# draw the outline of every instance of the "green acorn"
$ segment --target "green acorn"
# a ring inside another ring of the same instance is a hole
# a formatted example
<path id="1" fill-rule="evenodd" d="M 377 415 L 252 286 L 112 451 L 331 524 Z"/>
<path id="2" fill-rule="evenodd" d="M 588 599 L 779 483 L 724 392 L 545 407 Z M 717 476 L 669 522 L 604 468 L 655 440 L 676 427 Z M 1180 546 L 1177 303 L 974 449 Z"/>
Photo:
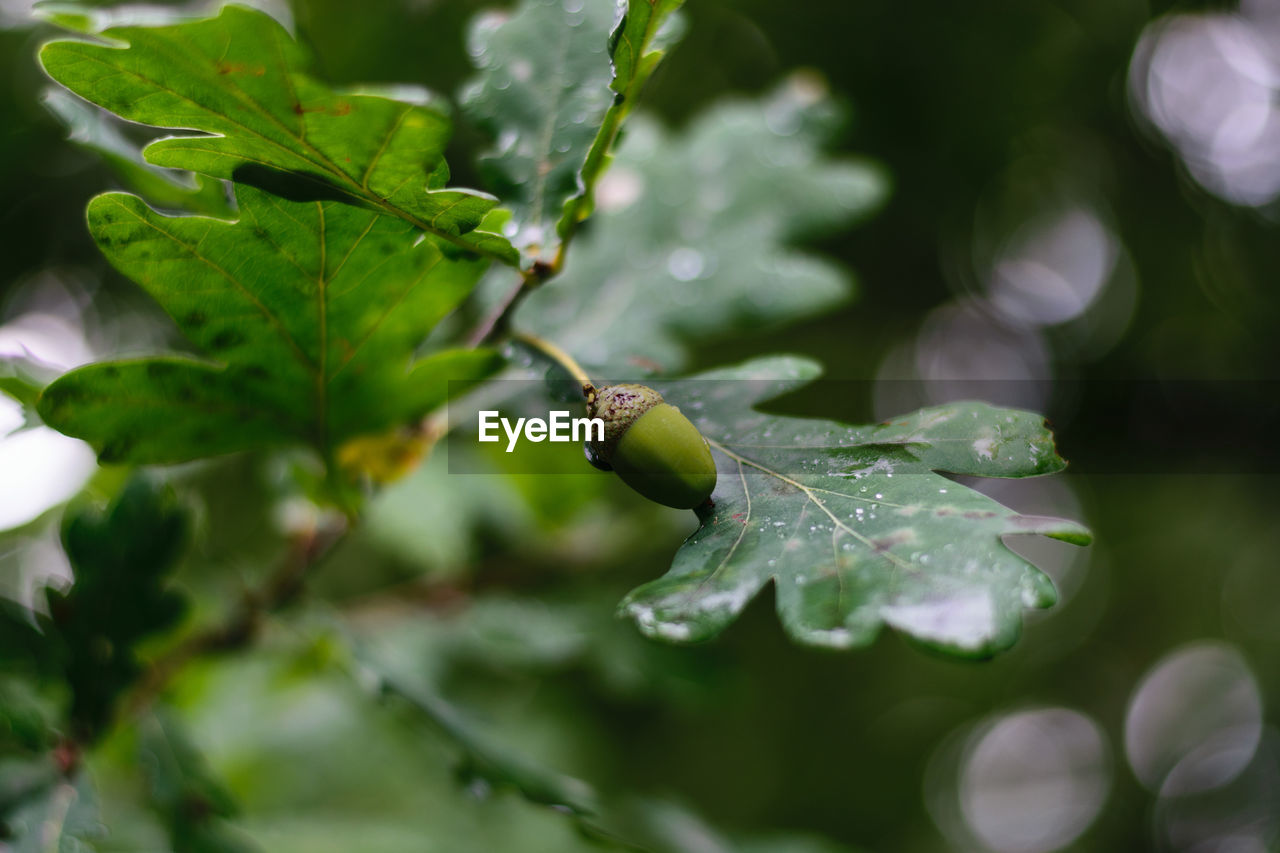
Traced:
<path id="1" fill-rule="evenodd" d="M 604 420 L 603 441 L 588 441 L 586 450 L 591 463 L 605 470 L 613 470 L 632 488 L 653 501 L 675 508 L 695 508 L 708 500 L 716 484 L 716 468 L 707 442 L 692 423 L 675 407 L 665 402 L 658 392 L 646 386 L 634 384 L 618 384 L 591 391 L 588 395 L 588 415 Z"/>

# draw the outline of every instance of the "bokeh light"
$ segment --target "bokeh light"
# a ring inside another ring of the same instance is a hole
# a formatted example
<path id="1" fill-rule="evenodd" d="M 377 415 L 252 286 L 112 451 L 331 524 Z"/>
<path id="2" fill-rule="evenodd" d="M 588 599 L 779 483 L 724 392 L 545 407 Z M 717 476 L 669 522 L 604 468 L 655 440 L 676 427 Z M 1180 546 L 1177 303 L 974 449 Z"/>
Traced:
<path id="1" fill-rule="evenodd" d="M 1220 642 L 1199 642 L 1172 652 L 1156 664 L 1142 679 L 1129 702 L 1125 723 L 1125 750 L 1134 774 L 1150 791 L 1181 795 L 1217 787 L 1232 781 L 1251 761 L 1262 731 L 1262 703 L 1256 678 L 1236 648 Z"/>
<path id="2" fill-rule="evenodd" d="M 938 749 L 926 778 L 926 800 L 935 819 L 955 850 L 992 850 L 998 853 L 1045 853 L 1070 845 L 1091 826 L 1108 798 L 1112 775 L 1110 751 L 1105 733 L 1097 723 L 1085 714 L 1068 708 L 1050 707 L 1006 713 L 955 734 Z"/>
<path id="3" fill-rule="evenodd" d="M 1130 93 L 1139 114 L 1149 121 L 1178 153 L 1191 175 L 1206 189 L 1228 201 L 1251 206 L 1264 205 L 1280 195 L 1280 117 L 1276 104 L 1276 90 L 1280 83 L 1280 57 L 1269 29 L 1273 29 L 1278 4 L 1272 0 L 1243 4 L 1239 11 L 1171 15 L 1149 24 L 1135 48 L 1130 74 Z"/>

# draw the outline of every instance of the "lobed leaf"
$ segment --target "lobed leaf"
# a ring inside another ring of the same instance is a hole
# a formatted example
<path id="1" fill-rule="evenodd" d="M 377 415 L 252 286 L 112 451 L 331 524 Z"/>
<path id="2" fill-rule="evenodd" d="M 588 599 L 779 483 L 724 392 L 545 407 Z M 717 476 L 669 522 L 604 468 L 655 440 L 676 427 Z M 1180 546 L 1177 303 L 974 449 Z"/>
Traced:
<path id="1" fill-rule="evenodd" d="M 146 162 L 139 147 L 124 135 L 108 113 L 62 90 L 50 87 L 42 99 L 44 104 L 68 130 L 70 140 L 102 157 L 128 189 L 138 193 L 158 207 L 220 217 L 233 217 L 225 183 L 203 176 L 162 168 Z"/>
<path id="2" fill-rule="evenodd" d="M 71 698 L 69 712 L 72 736 L 91 742 L 109 721 L 117 695 L 132 684 L 141 671 L 133 650 L 144 639 L 174 626 L 185 610 L 184 599 L 165 588 L 165 581 L 186 544 L 190 518 L 171 493 L 138 476 L 130 481 L 105 511 L 85 507 L 69 513 L 63 528 L 63 545 L 74 572 L 75 583 L 67 590 L 46 589 L 47 616 L 31 612 L 13 602 L 0 599 L 0 662 L 7 672 L 21 673 L 37 681 L 57 679 L 68 686 Z"/>
<path id="3" fill-rule="evenodd" d="M 832 129 L 836 115 L 810 82 L 795 80 L 764 100 L 727 104 L 709 112 L 681 134 L 669 134 L 650 122 L 633 122 L 611 168 L 597 190 L 597 211 L 590 231 L 576 240 L 562 276 L 530 297 L 520 309 L 520 326 L 555 341 L 589 365 L 617 373 L 641 363 L 655 370 L 673 371 L 683 364 L 687 343 L 738 330 L 753 330 L 824 311 L 849 297 L 850 286 L 839 267 L 788 248 L 788 242 L 812 233 L 847 225 L 882 201 L 887 186 L 879 170 L 864 163 L 823 159 L 818 150 Z"/>
<path id="4" fill-rule="evenodd" d="M 711 506 L 699 509 L 700 528 L 680 547 L 669 573 L 630 592 L 620 607 L 648 635 L 674 641 L 704 640 L 725 628 L 769 581 L 775 585 L 778 613 L 785 629 L 799 643 L 837 648 L 867 645 L 885 623 L 927 644 L 965 655 L 986 655 L 1011 645 L 1018 635 L 1022 608 L 1050 606 L 1057 597 L 1049 579 L 1003 544 L 1002 536 L 1037 533 L 1077 544 L 1087 544 L 1090 534 L 1074 521 L 1021 515 L 939 473 L 992 477 L 1024 477 L 1052 473 L 1064 467 L 1040 415 L 971 402 L 927 408 L 880 425 L 860 426 L 763 414 L 752 406 L 807 382 L 819 373 L 817 366 L 803 359 L 781 357 L 761 359 L 655 387 L 687 413 L 711 444 L 720 475 Z"/>
<path id="5" fill-rule="evenodd" d="M 71 716 L 79 731 L 97 732 L 109 721 L 115 697 L 141 672 L 132 650 L 143 639 L 174 626 L 186 610 L 183 597 L 163 587 L 166 579 L 187 545 L 191 518 L 170 491 L 142 477 L 134 477 L 105 511 L 84 508 L 68 516 L 62 532 L 63 547 L 75 573 L 75 583 L 67 592 L 48 590 L 49 613 L 65 651 L 64 669 L 73 694 Z"/>
<path id="6" fill-rule="evenodd" d="M 497 200 L 473 191 L 443 189 L 450 173 L 442 155 L 450 132 L 449 118 L 418 91 L 333 90 L 304 73 L 308 63 L 304 49 L 270 15 L 229 4 L 214 18 L 161 26 L 111 26 L 101 32 L 101 41 L 65 40 L 46 43 L 39 54 L 47 74 L 74 93 L 126 119 L 151 126 L 199 131 L 202 135 L 173 136 L 150 144 L 143 153 L 149 163 L 260 186 L 295 199 L 340 199 L 393 215 L 461 246 L 512 264 L 518 259 L 508 243 L 498 235 L 477 228 Z"/>
<path id="7" fill-rule="evenodd" d="M 325 451 L 351 437 L 417 418 L 446 401 L 449 380 L 479 379 L 497 368 L 497 355 L 481 350 L 437 352 L 413 363 L 413 352 L 430 330 L 470 291 L 486 262 L 449 252 L 405 221 L 332 201 L 290 202 L 239 184 L 239 221 L 164 216 L 130 194 L 114 193 L 96 197 L 89 206 L 90 230 L 112 264 L 149 291 L 196 347 L 218 361 L 206 362 L 184 357 L 161 357 L 93 364 L 67 373 L 44 391 L 38 408 L 47 424 L 93 444 L 103 462 L 175 462 L 249 448 L 303 442 Z"/>
<path id="8" fill-rule="evenodd" d="M 551 255 L 557 242 L 554 227 L 566 201 L 578 192 L 579 173 L 613 97 L 608 86 L 614 75 L 606 52 L 615 5 L 597 0 L 525 0 L 509 15 L 489 12 L 474 20 L 468 39 L 468 50 L 479 73 L 460 94 L 464 112 L 496 139 L 496 145 L 479 159 L 490 185 L 514 213 L 509 228 L 515 245 L 534 254 Z"/>
<path id="9" fill-rule="evenodd" d="M 610 86 L 615 95 L 588 152 L 579 176 L 577 193 L 565 206 L 557 227 L 557 234 L 565 240 L 570 239 L 578 223 L 590 215 L 594 206 L 594 192 L 597 183 L 610 161 L 610 154 L 623 122 L 635 104 L 645 83 L 661 59 L 665 49 L 677 40 L 679 27 L 675 14 L 684 0 L 628 0 L 619 4 L 622 15 L 609 38 L 609 51 L 614 74 Z"/>
<path id="10" fill-rule="evenodd" d="M 684 0 L 627 0 L 624 14 L 610 37 L 610 51 L 615 75 L 609 87 L 626 101 L 631 101 L 650 76 L 665 51 L 675 39 L 672 23 L 674 14 L 683 4 Z"/>

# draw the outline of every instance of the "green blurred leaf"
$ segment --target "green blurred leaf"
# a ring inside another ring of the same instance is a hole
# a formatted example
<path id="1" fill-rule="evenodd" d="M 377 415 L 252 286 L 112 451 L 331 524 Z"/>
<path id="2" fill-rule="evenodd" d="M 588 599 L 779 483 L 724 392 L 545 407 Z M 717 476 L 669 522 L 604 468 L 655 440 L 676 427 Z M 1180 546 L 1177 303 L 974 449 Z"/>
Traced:
<path id="1" fill-rule="evenodd" d="M 19 603 L 6 598 L 0 598 L 0 661 L 8 672 L 21 672 L 25 674 L 40 675 L 57 671 L 56 661 L 57 657 L 52 643 L 42 630 L 35 614 Z"/>
<path id="2" fill-rule="evenodd" d="M 125 137 L 108 113 L 60 89 L 49 88 L 43 98 L 44 105 L 69 129 L 69 139 L 101 156 L 127 186 L 158 207 L 226 218 L 234 216 L 227 194 L 227 187 L 222 181 L 154 166 L 144 160 L 140 148 Z"/>
<path id="3" fill-rule="evenodd" d="M 105 838 L 107 833 L 98 816 L 98 805 L 93 787 L 86 773 L 78 772 L 69 779 L 61 779 L 50 761 L 44 769 L 45 783 L 29 792 L 9 810 L 4 799 L 13 773 L 13 767 L 0 765 L 0 834 L 0 844 L 7 840 L 13 844 L 3 848 L 14 853 L 88 853 L 96 849 L 95 842 Z"/>
<path id="4" fill-rule="evenodd" d="M 27 367 L 27 360 L 6 356 L 0 359 L 0 392 L 23 404 L 24 408 L 33 407 L 44 384 Z"/>
<path id="5" fill-rule="evenodd" d="M 606 49 L 614 14 L 614 4 L 599 2 L 565 2 L 561 0 L 525 0 L 511 15 L 489 12 L 474 20 L 468 38 L 468 50 L 480 73 L 460 94 L 464 112 L 498 141 L 495 147 L 480 158 L 490 185 L 514 214 L 509 227 L 513 242 L 521 249 L 549 258 L 557 247 L 554 226 L 566 201 L 578 192 L 579 172 L 612 100 L 609 83 L 613 75 Z"/>
<path id="6" fill-rule="evenodd" d="M 701 374 L 689 381 L 655 384 L 669 401 L 685 410 L 711 444 L 720 472 L 712 506 L 699 509 L 701 526 L 681 547 L 668 574 L 631 592 L 620 607 L 649 635 L 672 641 L 701 641 L 723 630 L 770 580 L 775 585 L 779 618 L 795 641 L 809 645 L 844 648 L 869 644 L 885 623 L 931 646 L 960 654 L 985 655 L 1012 645 L 1019 633 L 1022 608 L 1052 605 L 1057 596 L 1049 579 L 1001 543 L 1002 536 L 1037 533 L 1079 544 L 1088 543 L 1089 533 L 1074 521 L 1021 515 L 936 472 L 989 477 L 1023 477 L 1054 473 L 1064 467 L 1040 415 L 971 402 L 927 408 L 876 426 L 850 426 L 834 422 L 763 415 L 752 406 L 812 380 L 820 370 L 810 361 L 778 356 Z"/>
<path id="7" fill-rule="evenodd" d="M 514 792 L 490 789 L 474 776 L 461 776 L 456 768 L 458 750 L 451 738 L 423 725 L 419 709 L 398 700 L 380 708 L 370 703 L 369 688 L 382 697 L 380 675 L 364 673 L 360 687 L 331 661 L 317 667 L 315 660 L 303 665 L 277 648 L 255 650 L 185 674 L 175 690 L 185 707 L 184 717 L 212 769 L 245 809 L 236 826 L 270 851 L 373 851 L 438 850 L 453 853 L 516 851 L 523 853 L 563 853 L 608 849 L 583 838 L 576 824 L 555 810 L 533 805 Z M 543 790 L 558 799 L 555 786 Z"/>
<path id="8" fill-rule="evenodd" d="M 634 106 L 645 83 L 661 59 L 665 49 L 675 42 L 679 35 L 678 18 L 673 15 L 683 4 L 683 0 L 627 0 L 625 5 L 619 4 L 622 15 L 610 36 L 609 49 L 613 72 L 610 88 L 615 94 L 589 150 L 578 179 L 578 191 L 565 207 L 557 226 L 557 233 L 567 240 L 579 222 L 592 213 L 595 186 L 611 160 L 611 150 L 617 139 L 623 122 Z"/>
<path id="9" fill-rule="evenodd" d="M 74 93 L 126 119 L 151 126 L 199 131 L 208 135 L 167 137 L 150 144 L 143 154 L 150 163 L 253 184 L 298 200 L 341 199 L 394 215 L 465 248 L 515 264 L 515 253 L 501 236 L 476 229 L 497 200 L 471 191 L 443 189 L 449 174 L 442 155 L 451 130 L 448 117 L 421 92 L 406 89 L 334 91 L 306 75 L 307 54 L 281 25 L 263 12 L 227 4 L 215 18 L 157 27 L 111 26 L 100 34 L 102 41 L 64 40 L 46 44 L 39 55 L 47 73 Z"/>
<path id="10" fill-rule="evenodd" d="M 167 577 L 187 544 L 191 518 L 170 490 L 136 475 L 104 511 L 85 506 L 69 512 L 62 530 L 63 545 L 74 572 L 74 583 L 68 590 L 45 589 L 48 615 L 31 612 L 15 602 L 0 599 L 0 662 L 8 672 L 70 691 L 70 706 L 66 709 L 72 736 L 87 742 L 95 739 L 111 721 L 117 696 L 132 685 L 142 671 L 134 650 L 142 641 L 175 625 L 186 610 L 184 598 L 165 588 Z"/>
<path id="11" fill-rule="evenodd" d="M 228 790 L 213 775 L 207 764 L 176 719 L 166 712 L 157 712 L 140 725 L 141 764 L 147 774 L 149 801 L 167 828 L 174 853 L 239 853 L 258 849 L 256 845 L 231 830 L 224 819 L 238 815 L 238 806 Z"/>
<path id="12" fill-rule="evenodd" d="M 635 836 L 644 840 L 645 849 L 678 853 L 853 853 L 852 849 L 813 835 L 782 834 L 759 837 L 749 836 L 732 838 L 713 826 L 693 811 L 673 801 L 637 798 L 626 802 L 615 810 L 615 818 Z"/>
<path id="13" fill-rule="evenodd" d="M 684 361 L 686 343 L 741 330 L 754 330 L 827 310 L 850 296 L 846 275 L 838 266 L 786 248 L 790 240 L 841 227 L 866 214 L 885 197 L 886 182 L 879 170 L 865 163 L 824 159 L 818 151 L 839 117 L 814 82 L 798 77 L 764 100 L 726 104 L 703 115 L 680 135 L 670 135 L 651 122 L 633 121 L 613 165 L 596 190 L 597 211 L 590 229 L 575 242 L 563 275 L 529 297 L 516 318 L 520 327 L 552 339 L 591 366 L 635 372 L 637 363 L 653 370 L 676 370 Z"/>
<path id="14" fill-rule="evenodd" d="M 136 475 L 104 512 L 86 508 L 70 513 L 63 530 L 63 546 L 74 570 L 75 582 L 68 591 L 47 590 L 52 637 L 59 645 L 64 678 L 73 692 L 70 714 L 76 736 L 91 739 L 109 723 L 117 695 L 132 684 L 141 671 L 133 650 L 140 641 L 174 626 L 186 610 L 182 596 L 165 588 L 165 580 L 187 544 L 191 518 L 169 490 Z"/>
<path id="15" fill-rule="evenodd" d="M 411 363 L 413 352 L 429 331 L 470 291 L 485 263 L 481 259 L 447 256 L 435 239 L 420 239 L 409 223 L 335 202 L 287 202 L 242 184 L 237 190 L 241 219 L 233 223 L 202 217 L 168 217 L 155 212 L 135 196 L 116 193 L 96 197 L 89 206 L 90 230 L 112 263 L 146 289 L 171 315 L 188 338 L 220 363 L 165 357 L 94 364 L 72 371 L 53 383 L 42 395 L 39 410 L 48 425 L 93 443 L 103 462 L 174 462 L 248 448 L 302 442 L 326 452 L 347 438 L 417 418 L 447 400 L 450 380 L 474 380 L 490 374 L 501 360 L 482 349 L 441 351 Z"/>
<path id="16" fill-rule="evenodd" d="M 23 422 L 15 428 L 0 431 L 0 437 L 7 433 L 37 425 L 41 422 L 36 410 L 39 396 L 45 386 L 58 375 L 58 369 L 51 367 L 28 355 L 0 355 L 0 393 L 16 401 L 21 404 Z"/>
<path id="17" fill-rule="evenodd" d="M 0 677 L 0 755 L 42 752 L 51 747 L 56 739 L 57 726 L 56 721 L 60 710 L 55 696 L 30 672 L 19 674 L 14 658 L 23 656 L 22 652 L 6 647 L 11 638 L 4 635 L 4 629 L 0 626 L 0 647 L 5 649 L 0 660 L 4 663 L 5 674 Z M 0 609 L 8 603 L 0 599 Z M 45 657 L 37 652 L 34 657 Z"/>
<path id="18" fill-rule="evenodd" d="M 47 799 L 59 781 L 59 769 L 50 755 L 29 756 L 3 755 L 0 759 L 0 842 L 29 837 L 47 808 Z"/>

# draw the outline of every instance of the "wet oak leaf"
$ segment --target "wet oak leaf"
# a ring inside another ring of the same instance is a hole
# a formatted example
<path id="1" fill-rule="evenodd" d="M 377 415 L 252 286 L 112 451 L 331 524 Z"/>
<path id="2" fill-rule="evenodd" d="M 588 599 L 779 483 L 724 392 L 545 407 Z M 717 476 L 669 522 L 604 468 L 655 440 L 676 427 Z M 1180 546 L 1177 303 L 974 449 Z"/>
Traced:
<path id="1" fill-rule="evenodd" d="M 700 116 L 687 129 L 674 134 L 638 117 L 631 121 L 611 166 L 599 185 L 590 229 L 576 238 L 562 274 L 523 303 L 517 321 L 521 328 L 552 339 L 590 367 L 616 375 L 647 365 L 650 372 L 678 372 L 691 342 L 774 326 L 825 311 L 850 298 L 852 287 L 841 267 L 792 248 L 796 240 L 848 226 L 873 211 L 886 195 L 887 183 L 880 168 L 863 161 L 823 157 L 821 148 L 839 122 L 839 114 L 814 82 L 797 77 L 763 99 L 725 103 Z"/>
<path id="2" fill-rule="evenodd" d="M 88 207 L 91 233 L 111 263 L 150 293 L 209 361 L 173 356 L 96 363 L 69 372 L 47 387 L 39 402 L 39 414 L 51 427 L 91 442 L 104 462 L 170 463 L 257 447 L 302 443 L 326 453 L 346 439 L 417 418 L 446 401 L 450 380 L 478 380 L 498 368 L 499 357 L 486 350 L 447 350 L 413 361 L 413 353 L 433 327 L 470 292 L 486 261 L 449 251 L 405 221 L 334 201 L 289 202 L 240 184 L 238 221 L 159 214 L 134 195 L 113 193 L 96 197 Z"/>
<path id="3" fill-rule="evenodd" d="M 1057 598 L 1050 579 L 1003 544 L 1004 535 L 1041 534 L 1076 544 L 1087 544 L 1089 532 L 1070 520 L 1022 515 L 938 473 L 991 477 L 1025 477 L 1054 473 L 1064 467 L 1041 416 L 970 401 L 923 409 L 880 425 L 863 426 L 763 414 L 752 407 L 816 378 L 818 366 L 803 359 L 776 356 L 655 386 L 693 420 L 711 444 L 720 475 L 711 506 L 699 509 L 700 528 L 681 546 L 667 575 L 631 591 L 620 607 L 649 636 L 675 641 L 705 640 L 727 627 L 768 582 L 775 585 L 778 616 L 793 640 L 808 645 L 843 648 L 867 645 L 886 624 L 926 644 L 957 654 L 983 656 L 1008 647 L 1018 638 L 1023 608 L 1050 606 Z"/>
<path id="4" fill-rule="evenodd" d="M 647 80 L 662 57 L 665 50 L 671 46 L 678 34 L 671 25 L 674 13 L 683 5 L 684 0 L 628 0 L 624 14 L 610 38 L 610 53 L 614 70 L 614 77 L 609 87 L 624 100 L 632 100 Z"/>
<path id="5" fill-rule="evenodd" d="M 567 200 L 578 193 L 579 173 L 614 96 L 609 87 L 614 75 L 607 49 L 615 4 L 586 0 L 525 0 L 509 15 L 490 12 L 477 17 L 470 30 L 467 49 L 480 73 L 460 92 L 464 113 L 492 136 L 496 144 L 479 159 L 490 186 L 514 214 L 507 226 L 517 247 L 549 258 L 555 249 L 555 225 Z"/>
<path id="6" fill-rule="evenodd" d="M 613 70 L 610 86 L 614 96 L 591 145 L 579 174 L 577 193 L 566 203 L 556 227 L 558 237 L 568 238 L 579 222 L 591 215 L 594 205 L 594 189 L 601 175 L 610 163 L 610 155 L 624 121 L 638 100 L 641 91 L 668 48 L 677 41 L 682 33 L 681 20 L 676 14 L 684 0 L 628 0 L 625 4 L 618 4 L 622 15 L 609 38 L 609 53 Z"/>
<path id="7" fill-rule="evenodd" d="M 201 132 L 159 139 L 143 151 L 148 163 L 263 186 L 293 198 L 338 198 L 396 216 L 458 245 L 513 264 L 518 258 L 506 239 L 477 227 L 497 202 L 492 196 L 467 190 L 443 189 L 450 173 L 442 155 L 451 131 L 450 119 L 421 92 L 406 89 L 338 91 L 307 75 L 308 55 L 279 23 L 261 11 L 227 4 L 216 17 L 161 26 L 112 25 L 93 35 L 97 40 L 60 40 L 43 45 L 39 56 L 48 75 L 75 94 L 127 120 L 150 126 Z"/>

